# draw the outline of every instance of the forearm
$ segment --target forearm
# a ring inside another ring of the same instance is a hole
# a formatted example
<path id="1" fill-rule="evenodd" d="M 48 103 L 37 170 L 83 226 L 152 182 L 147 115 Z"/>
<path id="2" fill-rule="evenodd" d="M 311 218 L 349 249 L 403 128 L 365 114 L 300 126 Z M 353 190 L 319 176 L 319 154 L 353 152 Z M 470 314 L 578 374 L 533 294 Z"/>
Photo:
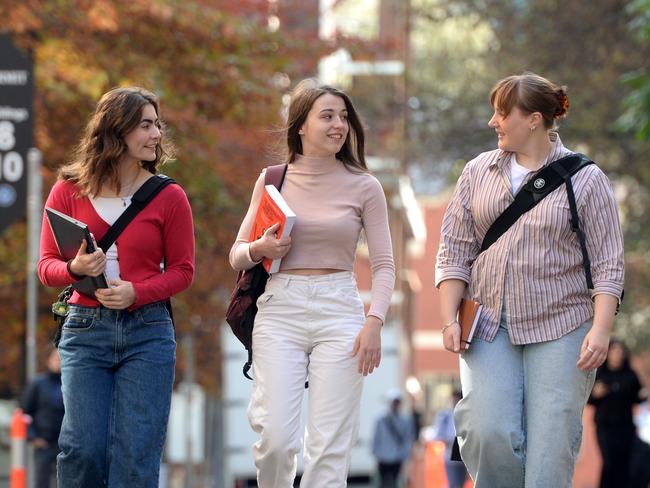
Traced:
<path id="1" fill-rule="evenodd" d="M 439 287 L 440 293 L 440 306 L 442 322 L 444 325 L 448 324 L 457 318 L 457 314 L 460 303 L 467 285 L 464 281 L 456 279 L 449 279 L 441 282 Z"/>
<path id="2" fill-rule="evenodd" d="M 594 297 L 594 311 L 593 328 L 609 335 L 611 334 L 614 322 L 618 300 L 616 297 L 606 294 L 599 294 Z"/>

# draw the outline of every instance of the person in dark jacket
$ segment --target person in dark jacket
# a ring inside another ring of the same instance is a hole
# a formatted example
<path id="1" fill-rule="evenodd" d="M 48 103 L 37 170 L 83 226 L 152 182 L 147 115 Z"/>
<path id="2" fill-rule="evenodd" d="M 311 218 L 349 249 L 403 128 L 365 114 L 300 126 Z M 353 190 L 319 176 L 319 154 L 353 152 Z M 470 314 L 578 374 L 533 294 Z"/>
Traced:
<path id="1" fill-rule="evenodd" d="M 630 460 L 632 456 L 632 450 L 636 440 L 636 429 L 633 419 L 633 406 L 643 401 L 640 381 L 629 363 L 629 351 L 623 342 L 613 338 L 610 343 L 606 362 L 598 369 L 594 386 L 588 402 L 595 406 L 595 421 L 598 442 L 603 460 L 600 488 L 629 488 L 632 481 L 630 474 Z"/>
<path id="2" fill-rule="evenodd" d="M 64 413 L 64 409 L 61 385 L 61 371 L 58 349 L 52 348 L 48 356 L 46 372 L 38 376 L 27 387 L 24 395 L 22 408 L 24 412 L 32 417 L 29 433 L 29 439 L 34 447 L 34 456 L 36 475 L 35 488 L 51 488 L 56 470 L 56 458 L 59 452 L 58 439 Z"/>

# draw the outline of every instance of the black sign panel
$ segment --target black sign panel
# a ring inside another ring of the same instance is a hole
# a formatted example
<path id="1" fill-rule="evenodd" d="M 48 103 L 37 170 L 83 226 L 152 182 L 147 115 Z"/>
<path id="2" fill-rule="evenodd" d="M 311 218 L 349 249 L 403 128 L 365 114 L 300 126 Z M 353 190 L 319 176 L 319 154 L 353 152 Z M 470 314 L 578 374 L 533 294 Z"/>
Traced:
<path id="1" fill-rule="evenodd" d="M 0 233 L 17 220 L 24 216 L 26 207 L 27 153 L 32 146 L 33 130 L 33 79 L 32 62 L 26 55 L 14 46 L 9 36 L 0 35 Z"/>

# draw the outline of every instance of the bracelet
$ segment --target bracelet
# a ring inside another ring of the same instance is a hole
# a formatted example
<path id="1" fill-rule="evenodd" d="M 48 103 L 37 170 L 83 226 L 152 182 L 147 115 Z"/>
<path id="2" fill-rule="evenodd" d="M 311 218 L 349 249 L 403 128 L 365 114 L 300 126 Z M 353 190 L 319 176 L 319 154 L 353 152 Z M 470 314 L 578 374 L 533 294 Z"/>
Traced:
<path id="1" fill-rule="evenodd" d="M 444 326 L 443 326 L 441 330 L 441 334 L 445 332 L 447 328 L 448 328 L 453 325 L 456 324 L 460 325 L 456 318 L 454 319 L 448 323 Z"/>

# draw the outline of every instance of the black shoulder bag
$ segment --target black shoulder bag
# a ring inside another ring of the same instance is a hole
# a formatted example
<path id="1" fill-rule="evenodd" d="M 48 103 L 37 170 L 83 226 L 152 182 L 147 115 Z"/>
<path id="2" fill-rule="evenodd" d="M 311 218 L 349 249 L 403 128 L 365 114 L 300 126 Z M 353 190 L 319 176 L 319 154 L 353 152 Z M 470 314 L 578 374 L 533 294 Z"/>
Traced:
<path id="1" fill-rule="evenodd" d="M 132 220 L 136 217 L 138 213 L 146 207 L 160 191 L 168 185 L 176 182 L 162 173 L 147 180 L 135 193 L 132 197 L 130 205 L 124 211 L 112 226 L 108 230 L 98 244 L 105 254 L 115 241 Z M 57 348 L 61 337 L 63 324 L 69 312 L 68 302 L 75 288 L 75 283 L 66 287 L 59 295 L 57 301 L 52 306 L 53 319 L 58 323 L 57 331 L 53 341 Z M 169 311 L 171 317 L 171 301 L 167 300 L 166 306 Z M 81 279 L 90 279 L 90 277 L 85 277 Z"/>
<path id="2" fill-rule="evenodd" d="M 226 312 L 226 319 L 236 337 L 244 346 L 248 352 L 247 360 L 243 367 L 243 373 L 246 378 L 252 379 L 248 373 L 252 365 L 252 335 L 255 316 L 257 312 L 256 301 L 264 291 L 269 276 L 261 262 L 250 269 L 238 273 L 236 285 L 231 295 Z M 286 163 L 267 167 L 265 175 L 265 185 L 272 184 L 280 191 L 282 187 L 287 168 Z"/>

